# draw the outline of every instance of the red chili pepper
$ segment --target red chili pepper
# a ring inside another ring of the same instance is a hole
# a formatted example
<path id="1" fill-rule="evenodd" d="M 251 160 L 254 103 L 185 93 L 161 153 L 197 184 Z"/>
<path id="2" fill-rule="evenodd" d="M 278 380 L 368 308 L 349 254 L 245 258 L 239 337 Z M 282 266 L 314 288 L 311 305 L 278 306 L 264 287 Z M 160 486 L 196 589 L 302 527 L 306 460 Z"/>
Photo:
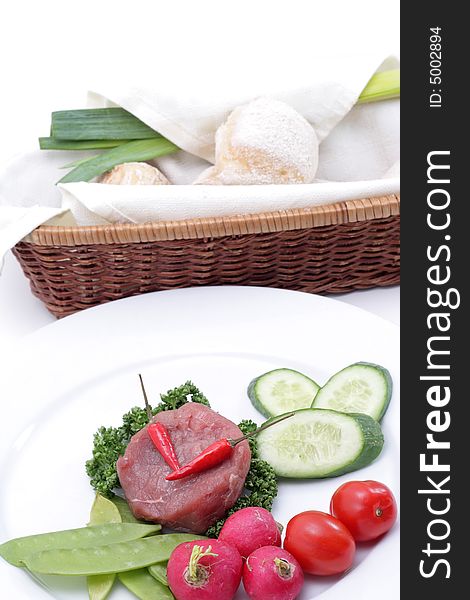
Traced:
<path id="1" fill-rule="evenodd" d="M 233 450 L 232 441 L 226 438 L 225 438 L 213 443 L 186 465 L 174 471 L 166 476 L 166 480 L 174 480 L 181 479 L 189 475 L 199 473 L 217 465 L 221 463 L 231 455 Z"/>
<path id="2" fill-rule="evenodd" d="M 155 422 L 148 425 L 147 430 L 150 438 L 157 449 L 168 465 L 175 471 L 181 468 L 168 432 L 162 423 Z"/>
<path id="3" fill-rule="evenodd" d="M 234 448 L 237 444 L 259 433 L 265 429 L 286 419 L 294 415 L 296 413 L 290 413 L 275 420 L 266 423 L 252 432 L 234 440 L 227 438 L 223 438 L 210 445 L 191 461 L 186 465 L 174 471 L 165 477 L 169 481 L 178 480 L 190 475 L 202 472 L 216 466 L 231 456 Z"/>
<path id="4" fill-rule="evenodd" d="M 152 411 L 149 403 L 141 374 L 138 374 L 144 398 L 147 415 L 149 423 L 147 430 L 150 438 L 157 449 L 168 465 L 174 470 L 180 469 L 180 467 L 171 439 L 167 430 L 160 422 L 151 423 L 152 416 Z"/>

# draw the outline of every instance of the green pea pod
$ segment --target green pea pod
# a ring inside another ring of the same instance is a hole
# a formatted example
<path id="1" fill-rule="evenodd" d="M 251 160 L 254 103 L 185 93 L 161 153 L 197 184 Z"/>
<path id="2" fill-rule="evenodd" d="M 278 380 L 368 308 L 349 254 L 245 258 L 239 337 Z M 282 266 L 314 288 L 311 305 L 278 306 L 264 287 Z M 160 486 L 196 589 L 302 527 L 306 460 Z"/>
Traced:
<path id="1" fill-rule="evenodd" d="M 90 519 L 88 524 L 89 526 L 106 524 L 107 523 L 122 523 L 121 515 L 116 505 L 110 500 L 109 500 L 100 494 L 96 494 L 90 513 Z"/>
<path id="2" fill-rule="evenodd" d="M 168 587 L 167 570 L 167 561 L 162 563 L 157 563 L 147 568 L 151 576 L 164 585 Z"/>
<path id="3" fill-rule="evenodd" d="M 147 567 L 154 563 L 168 560 L 175 547 L 181 543 L 201 539 L 203 537 L 187 534 L 167 534 L 130 541 L 92 547 L 68 549 L 57 549 L 42 551 L 28 557 L 25 562 L 28 569 L 37 573 L 53 575 L 70 575 L 85 576 L 118 573 Z"/>
<path id="4" fill-rule="evenodd" d="M 67 550 L 93 548 L 114 543 L 131 541 L 155 533 L 161 529 L 160 525 L 135 524 L 127 523 L 114 523 L 28 536 L 14 539 L 0 545 L 0 556 L 10 563 L 16 566 L 24 566 L 32 555 L 42 551 L 59 552 L 66 552 Z"/>
<path id="5" fill-rule="evenodd" d="M 96 575 L 87 577 L 87 586 L 88 590 L 89 600 L 105 600 L 109 595 L 113 587 L 116 578 L 116 574 L 107 574 L 105 575 Z"/>
<path id="6" fill-rule="evenodd" d="M 115 504 L 100 494 L 96 494 L 91 510 L 89 525 L 97 525 L 107 523 L 118 523 L 122 522 L 121 516 Z M 97 575 L 88 577 L 87 580 L 88 595 L 90 600 L 105 600 L 111 592 L 116 578 L 116 574 L 109 574 L 105 575 Z"/>
<path id="7" fill-rule="evenodd" d="M 115 506 L 119 512 L 122 522 L 129 523 L 137 523 L 141 522 L 134 516 L 126 500 L 116 495 L 111 498 L 111 501 Z"/>
<path id="8" fill-rule="evenodd" d="M 164 585 L 151 576 L 145 568 L 137 570 L 120 573 L 118 575 L 119 579 L 123 585 L 127 588 L 136 596 L 141 600 L 174 600 L 174 597 L 169 588 Z"/>

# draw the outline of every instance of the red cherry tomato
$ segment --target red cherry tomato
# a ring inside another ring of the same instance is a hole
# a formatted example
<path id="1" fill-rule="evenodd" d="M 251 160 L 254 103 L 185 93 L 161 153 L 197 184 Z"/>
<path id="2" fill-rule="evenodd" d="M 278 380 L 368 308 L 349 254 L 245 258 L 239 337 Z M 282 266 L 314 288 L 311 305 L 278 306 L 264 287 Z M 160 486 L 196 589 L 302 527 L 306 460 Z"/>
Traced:
<path id="1" fill-rule="evenodd" d="M 397 515 L 397 506 L 393 495 L 390 489 L 382 483 L 370 481 L 352 481 L 344 484 L 338 488 L 331 499 L 330 508 L 331 513 L 341 521 L 349 530 L 356 541 L 367 541 L 375 539 L 388 531 L 396 521 Z"/>
<path id="2" fill-rule="evenodd" d="M 315 575 L 332 575 L 340 573 L 350 568 L 353 562 L 355 551 L 355 542 L 350 532 L 339 520 L 328 514 L 317 511 L 307 511 L 294 516 L 287 524 L 284 548 L 296 558 L 305 572 Z"/>

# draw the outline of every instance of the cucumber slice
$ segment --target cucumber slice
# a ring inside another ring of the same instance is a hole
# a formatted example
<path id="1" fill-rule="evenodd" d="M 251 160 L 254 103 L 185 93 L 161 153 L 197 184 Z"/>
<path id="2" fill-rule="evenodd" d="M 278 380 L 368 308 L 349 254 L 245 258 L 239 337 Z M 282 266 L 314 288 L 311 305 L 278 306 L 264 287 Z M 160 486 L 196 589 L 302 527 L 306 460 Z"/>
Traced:
<path id="1" fill-rule="evenodd" d="M 381 452 L 384 440 L 380 425 L 370 416 L 362 414 L 347 414 L 325 409 L 310 409 L 298 410 L 294 416 L 276 425 L 261 432 L 257 437 L 259 457 L 271 464 L 276 474 L 281 477 L 300 478 L 323 478 L 336 476 L 362 468 L 372 462 Z"/>
<path id="2" fill-rule="evenodd" d="M 312 408 L 324 408 L 349 413 L 361 413 L 366 414 L 379 421 L 387 410 L 392 394 L 392 379 L 387 369 L 375 364 L 363 362 L 357 362 L 334 374 L 319 391 L 312 404 Z"/>
<path id="3" fill-rule="evenodd" d="M 252 380 L 248 387 L 247 393 L 254 407 L 266 417 L 270 417 L 277 416 L 290 411 L 311 407 L 313 401 L 319 389 L 319 385 L 314 381 L 302 374 L 294 370 L 286 368 L 280 368 L 266 373 Z"/>

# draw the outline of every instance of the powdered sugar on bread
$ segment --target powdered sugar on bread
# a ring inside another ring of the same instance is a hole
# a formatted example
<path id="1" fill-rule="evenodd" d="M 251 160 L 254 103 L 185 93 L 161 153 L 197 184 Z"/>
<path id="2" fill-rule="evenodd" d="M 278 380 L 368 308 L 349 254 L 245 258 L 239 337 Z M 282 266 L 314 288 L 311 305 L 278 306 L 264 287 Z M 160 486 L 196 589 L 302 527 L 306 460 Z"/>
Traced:
<path id="1" fill-rule="evenodd" d="M 216 132 L 215 147 L 216 161 L 214 166 L 203 172 L 194 183 L 200 184 L 270 184 L 311 183 L 314 179 L 318 164 L 318 141 L 314 130 L 304 117 L 287 104 L 267 97 L 261 97 L 245 105 L 236 108 L 229 116 L 227 120 Z"/>

